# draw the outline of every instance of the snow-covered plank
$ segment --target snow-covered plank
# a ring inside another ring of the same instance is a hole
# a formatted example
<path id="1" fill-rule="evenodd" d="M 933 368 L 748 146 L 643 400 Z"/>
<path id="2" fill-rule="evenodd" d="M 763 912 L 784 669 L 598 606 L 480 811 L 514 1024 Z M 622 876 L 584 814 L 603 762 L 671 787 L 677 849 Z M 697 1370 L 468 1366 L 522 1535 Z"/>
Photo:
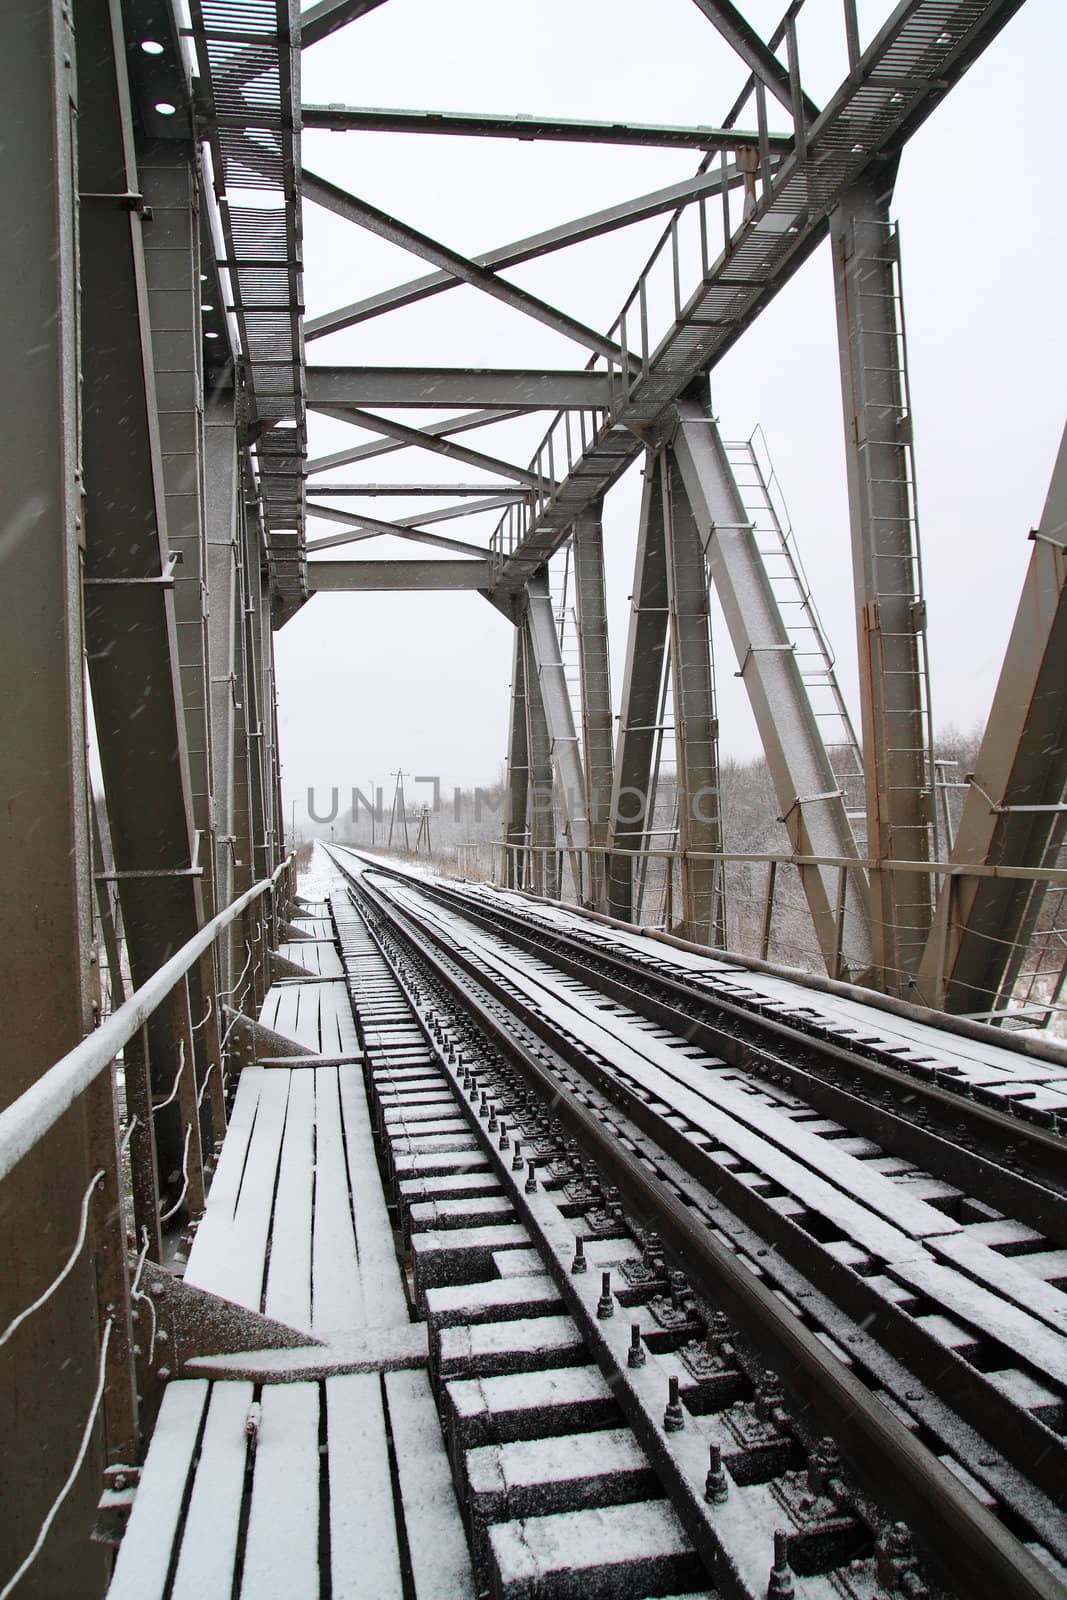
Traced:
<path id="1" fill-rule="evenodd" d="M 261 1308 L 266 1253 L 291 1073 L 267 1071 L 261 1088 L 258 1111 L 236 1206 L 233 1225 L 224 1255 L 219 1262 L 223 1270 L 222 1281 L 209 1283 L 196 1279 L 197 1286 L 210 1289 L 241 1305 L 258 1312 Z"/>
<path id="2" fill-rule="evenodd" d="M 108 1592 L 109 1600 L 156 1600 L 164 1595 L 173 1547 L 178 1531 L 188 1478 L 209 1387 L 204 1378 L 171 1382 L 165 1392 L 135 1499 L 131 1517 L 120 1547 L 116 1569 Z"/>
<path id="3" fill-rule="evenodd" d="M 466 1539 L 453 1489 L 450 1471 L 427 1375 L 423 1370 L 391 1372 L 384 1376 L 415 1591 L 418 1600 L 453 1600 L 475 1592 Z"/>
<path id="4" fill-rule="evenodd" d="M 248 1421 L 254 1395 L 252 1382 L 215 1382 L 211 1391 L 206 1422 L 170 1600 L 231 1600 L 248 1446 Z"/>
<path id="5" fill-rule="evenodd" d="M 379 1179 L 369 1113 L 362 1076 L 356 1068 L 336 1068 L 343 1122 L 360 1272 L 368 1321 L 383 1326 L 407 1323 L 407 1304 L 393 1242 L 392 1232 L 384 1195 Z"/>
<path id="6" fill-rule="evenodd" d="M 333 1600 L 401 1600 L 403 1592 L 387 1437 L 379 1375 L 370 1373 L 341 1375 L 326 1381 L 327 1440 L 329 1455 L 330 1551 Z"/>
<path id="7" fill-rule="evenodd" d="M 497 1524 L 489 1529 L 491 1558 L 495 1573 L 494 1593 L 504 1597 L 546 1592 L 568 1600 L 589 1592 L 631 1596 L 687 1590 L 707 1579 L 671 1506 L 665 1501 L 647 1501 L 613 1507 L 582 1510 Z"/>
<path id="8" fill-rule="evenodd" d="M 274 1020 L 268 1024 L 278 1033 L 290 1039 L 297 1039 L 297 1019 L 301 986 L 294 984 L 277 984 L 269 990 L 260 1016 L 265 1020 L 268 1002 L 274 1002 Z M 307 1044 L 308 1040 L 300 1039 L 299 1042 Z"/>
<path id="9" fill-rule="evenodd" d="M 299 1596 L 301 1600 L 315 1600 L 320 1591 L 318 1559 L 320 1474 L 319 1439 L 319 1386 L 314 1383 L 272 1384 L 263 1387 L 243 1573 L 242 1594 L 249 1596 Z"/>
<path id="10" fill-rule="evenodd" d="M 314 1178 L 315 1083 L 312 1072 L 296 1071 L 291 1074 L 271 1237 L 271 1246 L 264 1308 L 267 1315 L 296 1327 L 311 1330 L 312 1251 L 312 1229 Z"/>
<path id="11" fill-rule="evenodd" d="M 313 1228 L 312 1279 L 312 1328 L 315 1333 L 363 1326 L 366 1319 L 343 1147 L 338 1082 L 339 1068 L 319 1068 L 314 1071 L 316 1098 L 316 1177 Z"/>

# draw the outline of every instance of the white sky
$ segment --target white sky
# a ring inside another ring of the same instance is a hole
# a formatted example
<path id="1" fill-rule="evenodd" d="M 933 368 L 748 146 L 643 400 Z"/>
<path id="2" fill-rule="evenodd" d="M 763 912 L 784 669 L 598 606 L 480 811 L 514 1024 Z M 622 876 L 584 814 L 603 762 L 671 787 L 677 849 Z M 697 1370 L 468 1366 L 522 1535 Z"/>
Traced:
<path id="1" fill-rule="evenodd" d="M 1063 425 L 1065 217 L 1061 106 L 1067 15 L 1065 0 L 1030 0 L 905 148 L 893 208 L 901 233 L 935 722 L 970 727 L 986 716 Z M 717 124 L 743 83 L 744 69 L 690 0 L 392 0 L 303 55 L 304 102 Z M 390 784 L 397 766 L 467 786 L 494 780 L 504 762 L 512 626 L 478 594 L 318 595 L 276 637 L 284 795 L 300 826 L 310 785 L 325 805 L 330 788 Z M 469 255 L 692 175 L 700 152 L 316 131 L 304 134 L 304 165 Z M 854 712 L 855 640 L 831 266 L 825 242 L 712 374 L 714 401 L 727 439 L 762 426 Z M 307 345 L 310 364 L 584 367 L 587 351 L 471 288 L 464 287 Z M 657 219 L 509 271 L 508 278 L 599 329 L 609 328 L 664 226 Z M 306 298 L 309 318 L 432 269 L 314 206 L 305 206 Z M 605 516 L 615 697 L 620 687 L 640 486 L 633 472 L 610 493 Z M 807 0 L 799 39 L 807 91 L 822 104 L 842 79 L 841 0 Z M 481 481 L 482 473 L 407 450 L 328 474 L 333 481 Z M 717 635 L 722 753 L 746 757 L 759 748 L 727 638 Z M 526 464 L 550 419 L 546 414 L 462 436 L 462 443 Z M 366 433 L 311 414 L 311 455 L 365 442 Z M 388 520 L 437 505 L 436 500 L 335 500 Z M 380 539 L 330 556 L 422 556 L 426 548 Z M 784 0 L 742 0 L 744 13 L 767 37 Z M 435 530 L 486 543 L 496 513 Z M 890 12 L 889 0 L 859 0 L 865 36 Z M 436 413 L 391 413 L 416 426 Z M 341 531 L 315 518 L 310 538 Z"/>

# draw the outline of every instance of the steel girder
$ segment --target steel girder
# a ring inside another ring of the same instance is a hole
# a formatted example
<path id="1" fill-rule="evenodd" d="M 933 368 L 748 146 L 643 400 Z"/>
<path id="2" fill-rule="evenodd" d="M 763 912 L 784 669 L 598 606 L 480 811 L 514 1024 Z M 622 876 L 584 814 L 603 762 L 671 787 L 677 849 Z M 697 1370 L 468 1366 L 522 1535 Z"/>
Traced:
<path id="1" fill-rule="evenodd" d="M 235 394 L 231 389 L 213 394 L 204 415 L 205 534 L 207 553 L 207 594 L 209 598 L 209 657 L 214 866 L 216 901 L 220 908 L 227 906 L 237 894 L 236 814 L 238 783 L 238 645 L 241 627 L 241 567 L 238 540 L 239 518 Z M 241 964 L 234 965 L 236 932 L 220 952 L 220 986 L 228 992 L 233 986 Z"/>
<path id="2" fill-rule="evenodd" d="M 198 930 L 203 910 L 181 687 L 163 459 L 160 443 L 142 212 L 118 199 L 105 198 L 82 205 L 80 223 L 83 385 L 82 446 L 85 465 L 85 631 L 96 728 L 131 971 L 136 987 Z M 81 192 L 110 197 L 140 194 L 126 72 L 126 50 L 118 14 L 85 1 L 76 11 L 79 51 L 79 162 Z M 157 1012 L 148 1030 L 155 1085 L 165 1093 L 175 1075 L 178 1048 L 170 1019 Z M 181 1184 L 182 1148 L 179 1110 L 173 1104 L 157 1120 L 160 1169 L 176 1195 Z"/>
<path id="3" fill-rule="evenodd" d="M 371 406 L 431 408 L 435 407 L 572 410 L 607 408 L 612 401 L 613 385 L 610 374 L 585 370 L 507 370 L 432 368 L 311 366 L 307 370 L 307 404 L 317 410 L 337 406 L 353 412 Z"/>
<path id="4" fill-rule="evenodd" d="M 842 794 L 833 773 L 805 686 L 712 415 L 705 406 L 689 400 L 678 405 L 673 449 L 755 718 L 792 848 L 798 854 L 849 860 L 858 857 Z M 799 870 L 823 958 L 831 975 L 865 973 L 870 965 L 871 951 L 866 880 L 860 868 L 849 869 L 841 897 L 838 868 L 803 866 Z M 844 926 L 839 926 L 838 908 L 843 906 Z"/>
<path id="5" fill-rule="evenodd" d="M 1040 524 L 1033 534 L 1034 545 L 1016 617 L 950 859 L 954 866 L 1003 864 L 1036 869 L 1053 863 L 1066 821 L 1063 805 L 1067 780 L 1067 486 L 1067 437 L 1064 433 Z M 991 1011 L 1019 964 L 1028 927 L 1032 928 L 1044 890 L 1041 884 L 993 877 L 969 878 L 947 877 L 939 897 L 935 924 L 917 976 L 923 1002 L 957 1012 Z"/>
<path id="6" fill-rule="evenodd" d="M 530 653 L 527 659 L 527 668 L 533 667 L 537 680 L 538 698 L 543 709 L 556 785 L 566 837 L 579 853 L 575 855 L 575 879 L 582 897 L 587 876 L 585 847 L 591 842 L 586 807 L 586 789 L 582 758 L 561 651 L 550 591 L 547 572 L 541 572 L 528 582 L 525 614 Z M 526 689 L 532 700 L 533 683 Z"/>
<path id="7" fill-rule="evenodd" d="M 525 630 L 521 625 L 514 628 L 513 665 L 509 709 L 507 768 L 507 811 L 505 819 L 505 857 L 503 879 L 510 888 L 524 888 L 527 882 L 529 861 L 526 850 L 530 777 L 529 762 L 528 714 L 525 680 Z"/>
<path id="8" fill-rule="evenodd" d="M 899 276 L 898 238 L 889 216 L 892 172 L 869 175 L 845 193 L 830 218 L 841 369 L 857 627 L 866 802 L 872 912 L 871 931 L 876 986 L 907 997 L 931 929 L 932 881 L 928 873 L 883 870 L 878 862 L 929 861 L 933 810 L 931 730 L 923 597 Z"/>
<path id="9" fill-rule="evenodd" d="M 423 591 L 438 590 L 487 590 L 491 584 L 492 566 L 488 561 L 439 559 L 435 560 L 402 560 L 314 561 L 308 563 L 309 592 L 405 590 Z"/>
<path id="10" fill-rule="evenodd" d="M 654 824 L 654 764 L 668 636 L 668 583 L 658 456 L 650 452 L 646 457 L 617 742 L 610 809 L 608 873 L 608 897 L 610 914 L 629 922 L 638 914 L 634 894 L 634 853 L 647 847 L 650 829 Z"/>
<path id="11" fill-rule="evenodd" d="M 661 457 L 660 472 L 667 585 L 669 653 L 674 710 L 678 828 L 682 905 L 680 936 L 721 948 L 726 944 L 724 873 L 723 862 L 705 858 L 723 850 L 718 751 L 718 728 L 710 621 L 708 577 L 702 540 L 671 451 Z"/>
<path id="12" fill-rule="evenodd" d="M 82 623 L 76 223 L 78 176 L 73 137 L 77 113 L 73 28 L 68 6 L 45 0 L 7 16 L 0 65 L 0 99 L 19 144 L 0 165 L 0 207 L 9 224 L 0 237 L 0 324 L 8 370 L 0 451 L 4 497 L 0 625 L 6 649 L 0 727 L 5 799 L 0 827 L 0 927 L 3 931 L 5 994 L 0 1106 L 8 1106 L 92 1028 L 100 991 L 93 979 Z M 0 1469 L 0 1570 L 6 1579 L 20 1568 L 76 1457 L 96 1383 L 99 1344 L 90 1249 L 48 1302 L 13 1335 L 6 1349 L 0 1421 L 4 1444 Z M 79 1102 L 4 1182 L 4 1269 L 0 1279 L 0 1328 L 44 1293 L 66 1263 L 91 1170 L 85 1102 Z M 107 1584 L 104 1552 L 85 1541 L 99 1493 L 103 1454 L 99 1429 L 23 1591 L 90 1600 Z"/>
<path id="13" fill-rule="evenodd" d="M 316 129 L 452 135 L 574 142 L 587 142 L 717 151 L 759 147 L 759 135 L 751 130 L 596 121 L 335 106 L 305 105 L 302 109 L 303 127 Z M 792 143 L 786 135 L 770 135 L 771 149 L 784 150 Z"/>
<path id="14" fill-rule="evenodd" d="M 572 533 L 582 728 L 582 750 L 584 758 L 586 817 L 589 842 L 595 853 L 590 854 L 587 879 L 591 906 L 598 911 L 607 911 L 606 847 L 608 842 L 613 766 L 613 724 L 603 539 L 602 508 L 597 504 L 577 520 Z"/>
<path id="15" fill-rule="evenodd" d="M 561 889 L 556 834 L 552 743 L 542 693 L 542 686 L 528 618 L 524 613 L 520 629 L 523 642 L 523 681 L 526 695 L 528 772 L 528 837 L 530 849 L 529 884 L 533 891 L 557 899 Z"/>

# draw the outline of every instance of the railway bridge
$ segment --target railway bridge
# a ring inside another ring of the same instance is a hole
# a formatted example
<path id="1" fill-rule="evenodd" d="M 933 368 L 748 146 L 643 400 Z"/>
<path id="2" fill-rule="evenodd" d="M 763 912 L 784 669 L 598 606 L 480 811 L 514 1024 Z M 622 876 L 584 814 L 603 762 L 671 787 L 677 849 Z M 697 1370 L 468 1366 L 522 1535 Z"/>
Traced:
<path id="1" fill-rule="evenodd" d="M 948 781 L 935 751 L 895 180 L 910 141 L 983 54 L 995 59 L 1024 0 L 792 0 L 770 31 L 734 0 L 663 0 L 657 28 L 697 23 L 737 79 L 715 125 L 617 120 L 307 103 L 301 63 L 370 29 L 386 0 L 72 0 L 26 0 L 5 27 L 0 319 L 7 356 L 1 477 L 4 1042 L 0 1078 L 0 1597 L 602 1600 L 994 1600 L 1067 1596 L 1067 1050 L 1062 1041 L 1067 757 L 1067 440 L 1056 460 L 974 771 Z M 300 875 L 283 811 L 274 640 L 321 591 L 359 594 L 474 591 L 513 629 L 505 814 L 492 883 L 439 875 L 426 862 L 317 842 Z M 821 249 L 833 274 L 859 681 L 855 721 L 762 444 L 722 437 L 709 385 L 779 291 Z M 361 195 L 360 136 L 690 151 L 692 175 L 471 256 L 435 238 Z M 419 305 L 446 319 L 462 293 L 548 331 L 552 365 L 317 364 L 311 344 Z M 723 804 L 712 608 L 728 637 L 775 792 L 781 847 L 737 852 Z M 514 270 L 652 221 L 661 231 L 625 302 L 585 321 L 521 285 Z M 369 237 L 420 259 L 419 276 L 305 316 L 305 207 L 342 219 L 357 262 Z M 604 502 L 637 475 L 641 485 L 623 679 L 612 693 Z M 304 164 L 310 130 L 342 133 L 355 152 L 345 187 Z M 804 922 L 809 971 L 772 961 L 786 887 Z M 814 95 L 811 50 L 840 61 L 833 91 Z M 354 430 L 350 446 L 311 453 L 325 420 Z"/>

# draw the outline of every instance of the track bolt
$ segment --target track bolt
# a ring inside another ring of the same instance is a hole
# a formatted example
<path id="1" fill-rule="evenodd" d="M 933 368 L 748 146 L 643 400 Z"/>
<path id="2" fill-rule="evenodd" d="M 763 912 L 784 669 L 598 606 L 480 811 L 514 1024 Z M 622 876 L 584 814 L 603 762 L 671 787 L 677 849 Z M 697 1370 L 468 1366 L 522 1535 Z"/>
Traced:
<path id="1" fill-rule="evenodd" d="M 502 1150 L 509 1148 L 509 1139 L 506 1122 L 500 1121 L 499 1142 L 498 1147 Z"/>
<path id="2" fill-rule="evenodd" d="M 524 1158 L 522 1154 L 522 1139 L 516 1138 L 514 1148 L 514 1152 L 512 1162 L 512 1171 L 521 1171 L 524 1163 Z"/>
<path id="3" fill-rule="evenodd" d="M 774 1563 L 771 1570 L 767 1591 L 767 1600 L 793 1600 L 795 1593 L 792 1570 L 788 1558 L 788 1533 L 783 1530 L 777 1530 L 774 1535 Z"/>
<path id="4" fill-rule="evenodd" d="M 497 1111 L 495 1102 L 490 1102 L 489 1111 L 489 1119 L 487 1127 L 488 1133 L 493 1133 L 497 1131 L 499 1124 L 498 1125 Z"/>
<path id="5" fill-rule="evenodd" d="M 631 1340 L 628 1355 L 628 1366 L 633 1369 L 645 1365 L 646 1357 L 641 1340 L 640 1325 L 634 1322 L 631 1326 Z"/>
<path id="6" fill-rule="evenodd" d="M 597 1317 L 601 1320 L 606 1320 L 614 1315 L 614 1302 L 611 1290 L 611 1274 L 608 1270 L 602 1273 L 602 1291 L 597 1306 Z"/>
<path id="7" fill-rule="evenodd" d="M 584 1250 L 584 1239 L 579 1235 L 575 1240 L 574 1254 L 571 1266 L 571 1273 L 576 1275 L 586 1272 L 588 1265 Z"/>
<path id="8" fill-rule="evenodd" d="M 483 1091 L 479 1108 L 479 1116 L 484 1119 L 488 1114 L 489 1110 L 489 1098 L 487 1093 Z"/>
<path id="9" fill-rule="evenodd" d="M 531 1159 L 528 1162 L 528 1170 L 525 1188 L 526 1193 L 534 1193 L 537 1189 L 536 1164 L 535 1160 Z"/>
<path id="10" fill-rule="evenodd" d="M 683 1430 L 685 1423 L 684 1415 L 679 1396 L 679 1379 L 673 1375 L 669 1380 L 669 1388 L 668 1401 L 664 1415 L 663 1424 L 665 1431 L 671 1432 Z"/>
<path id="11" fill-rule="evenodd" d="M 705 1501 L 711 1504 L 724 1504 L 728 1497 L 728 1483 L 723 1469 L 721 1449 L 718 1445 L 712 1443 L 709 1447 L 709 1466 L 705 1482 Z"/>

